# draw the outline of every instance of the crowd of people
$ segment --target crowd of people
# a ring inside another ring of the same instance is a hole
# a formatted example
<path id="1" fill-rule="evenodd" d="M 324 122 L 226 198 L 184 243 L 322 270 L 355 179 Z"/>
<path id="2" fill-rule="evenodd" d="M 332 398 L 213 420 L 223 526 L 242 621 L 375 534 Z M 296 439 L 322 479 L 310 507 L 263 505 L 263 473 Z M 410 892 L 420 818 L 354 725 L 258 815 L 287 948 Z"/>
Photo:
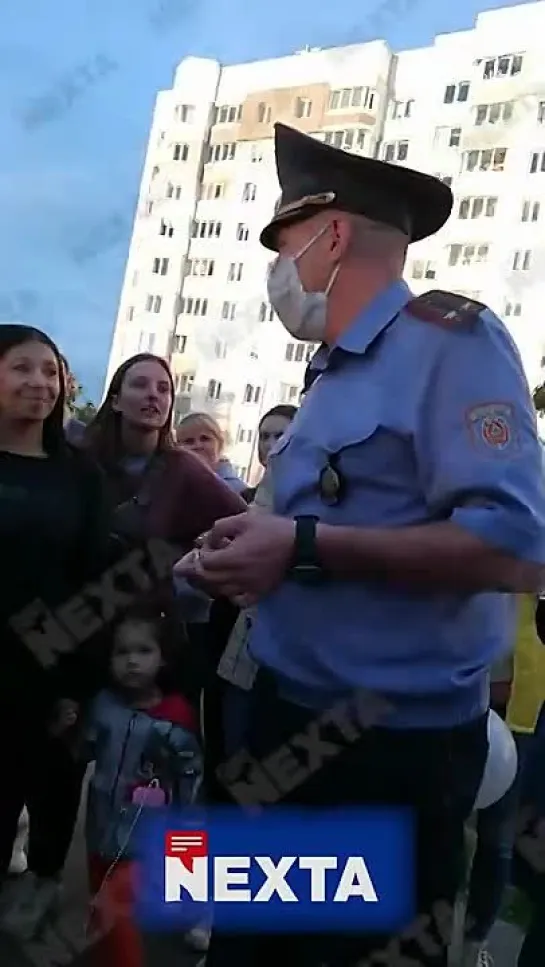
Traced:
<path id="1" fill-rule="evenodd" d="M 401 278 L 408 244 L 438 231 L 451 213 L 451 189 L 430 176 L 340 151 L 278 124 L 275 150 L 282 197 L 261 241 L 276 254 L 267 278 L 271 305 L 292 337 L 322 344 L 308 369 L 300 407 L 279 405 L 262 415 L 256 432 L 263 478 L 253 488 L 234 474 L 219 424 L 207 413 L 192 413 L 173 426 L 174 384 L 168 362 L 152 354 L 138 354 L 120 365 L 90 426 L 73 421 L 65 406 L 72 376 L 67 362 L 47 334 L 25 325 L 0 326 L 0 534 L 5 563 L 1 601 L 0 716 L 6 740 L 0 815 L 0 931 L 27 943 L 60 905 L 64 869 L 85 787 L 91 930 L 98 932 L 97 961 L 109 967 L 144 967 L 146 939 L 131 917 L 139 860 L 134 832 L 143 810 L 174 807 L 200 801 L 235 805 L 220 766 L 242 749 L 259 761 L 343 698 L 355 717 L 360 694 L 381 698 L 379 717 L 282 799 L 308 807 L 375 804 L 410 806 L 416 818 L 416 909 L 430 927 L 427 945 L 410 928 L 401 943 L 406 964 L 447 967 L 450 942 L 431 917 L 439 901 L 454 911 L 464 886 L 467 823 L 476 815 L 476 842 L 459 967 L 488 964 L 487 940 L 511 881 L 522 887 L 535 905 L 518 967 L 538 967 L 545 953 L 545 865 L 536 851 L 545 822 L 539 712 L 545 696 L 545 661 L 522 674 L 529 647 L 517 648 L 517 620 L 538 655 L 545 632 L 545 603 L 538 605 L 545 563 L 545 491 L 541 443 L 520 356 L 500 321 L 487 307 L 441 291 L 415 299 Z M 370 935 L 227 935 L 199 922 L 179 942 L 205 955 L 207 967 L 259 967 L 271 954 L 293 967 L 354 967 L 387 960 L 399 938 Z M 531 711 L 519 694 L 532 687 Z M 88 786 L 83 785 L 89 763 L 95 764 Z"/>

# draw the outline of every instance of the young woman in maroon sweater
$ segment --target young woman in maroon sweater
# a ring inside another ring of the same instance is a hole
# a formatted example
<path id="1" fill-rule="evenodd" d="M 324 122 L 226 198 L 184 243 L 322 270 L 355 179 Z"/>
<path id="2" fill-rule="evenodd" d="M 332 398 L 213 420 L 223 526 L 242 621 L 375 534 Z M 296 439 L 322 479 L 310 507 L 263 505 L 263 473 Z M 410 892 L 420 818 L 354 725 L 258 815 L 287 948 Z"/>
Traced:
<path id="1" fill-rule="evenodd" d="M 173 557 L 181 557 L 216 520 L 245 511 L 247 506 L 244 500 L 230 489 L 198 456 L 176 445 L 172 429 L 174 387 L 171 372 L 164 359 L 150 354 L 139 354 L 124 362 L 113 376 L 104 401 L 86 435 L 86 445 L 105 471 L 116 532 L 129 548 L 159 538 L 173 548 Z M 218 660 L 238 612 L 229 602 L 217 602 L 212 606 L 209 622 L 194 624 L 185 600 L 175 600 L 170 574 L 159 588 L 163 610 L 176 609 L 190 636 L 179 648 L 180 671 L 184 693 L 198 706 L 203 684 L 214 676 Z"/>

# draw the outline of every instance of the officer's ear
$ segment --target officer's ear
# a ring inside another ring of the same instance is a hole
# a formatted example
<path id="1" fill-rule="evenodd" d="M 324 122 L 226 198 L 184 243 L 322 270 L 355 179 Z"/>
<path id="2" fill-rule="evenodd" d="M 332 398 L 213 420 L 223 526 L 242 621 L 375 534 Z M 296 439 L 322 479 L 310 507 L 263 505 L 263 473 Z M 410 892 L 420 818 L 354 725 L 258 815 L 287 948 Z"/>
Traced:
<path id="1" fill-rule="evenodd" d="M 343 256 L 347 253 L 352 244 L 353 228 L 350 218 L 337 215 L 331 223 L 331 231 L 329 235 L 330 252 L 336 262 L 339 262 Z"/>

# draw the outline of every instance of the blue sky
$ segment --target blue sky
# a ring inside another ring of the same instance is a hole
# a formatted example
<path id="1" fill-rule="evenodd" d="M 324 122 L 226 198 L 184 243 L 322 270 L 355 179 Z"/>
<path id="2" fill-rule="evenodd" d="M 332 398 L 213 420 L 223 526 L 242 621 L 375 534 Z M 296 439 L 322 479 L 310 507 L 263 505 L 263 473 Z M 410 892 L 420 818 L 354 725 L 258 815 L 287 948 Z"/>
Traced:
<path id="1" fill-rule="evenodd" d="M 215 57 L 225 64 L 284 54 L 305 46 L 333 46 L 385 37 L 394 50 L 430 44 L 435 34 L 472 27 L 476 13 L 503 5 L 491 0 L 460 0 L 451 6 L 432 0 L 341 0 L 320 7 L 315 0 L 277 0 L 271 5 L 244 0 L 134 0 L 8 0 L 1 11 L 0 30 L 0 322 L 25 321 L 44 328 L 59 342 L 92 399 L 100 395 L 128 248 L 134 210 L 156 91 L 171 86 L 174 67 L 187 54 Z"/>

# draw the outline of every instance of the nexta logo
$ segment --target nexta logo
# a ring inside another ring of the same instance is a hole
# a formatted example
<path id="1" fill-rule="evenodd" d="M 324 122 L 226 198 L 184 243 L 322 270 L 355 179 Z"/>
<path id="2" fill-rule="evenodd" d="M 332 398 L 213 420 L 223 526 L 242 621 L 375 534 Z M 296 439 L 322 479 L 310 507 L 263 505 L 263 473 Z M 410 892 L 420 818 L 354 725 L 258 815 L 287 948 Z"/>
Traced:
<path id="1" fill-rule="evenodd" d="M 209 856 L 207 833 L 202 831 L 181 831 L 166 833 L 164 866 L 165 872 L 165 902 L 180 903 L 186 895 L 195 902 L 265 903 L 274 900 L 286 903 L 295 903 L 300 901 L 345 903 L 354 897 L 366 903 L 378 903 L 378 897 L 363 856 L 349 856 L 341 860 L 333 855 L 282 856 L 279 860 L 265 855 L 223 855 Z M 297 871 L 297 893 L 288 880 L 291 871 Z M 302 880 L 299 870 L 307 874 Z"/>

